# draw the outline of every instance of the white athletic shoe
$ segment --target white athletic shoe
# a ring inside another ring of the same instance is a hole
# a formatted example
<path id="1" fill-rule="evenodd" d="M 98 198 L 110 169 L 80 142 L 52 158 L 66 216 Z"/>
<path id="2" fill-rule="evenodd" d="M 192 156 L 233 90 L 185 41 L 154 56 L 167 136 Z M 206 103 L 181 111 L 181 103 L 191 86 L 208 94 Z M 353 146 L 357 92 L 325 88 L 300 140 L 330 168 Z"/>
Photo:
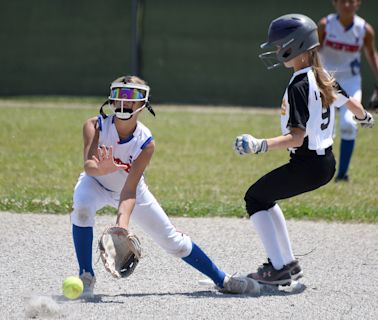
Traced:
<path id="1" fill-rule="evenodd" d="M 80 279 L 82 280 L 84 287 L 82 295 L 81 294 L 80 298 L 87 299 L 93 299 L 94 297 L 94 292 L 93 294 L 95 284 L 96 282 L 96 277 L 91 275 L 91 273 L 87 272 L 85 272 L 80 275 Z"/>
<path id="2" fill-rule="evenodd" d="M 224 287 L 219 289 L 219 291 L 226 293 L 240 294 L 259 295 L 260 293 L 260 286 L 258 282 L 253 279 L 247 277 L 241 276 L 239 277 L 226 275 L 223 285 Z"/>

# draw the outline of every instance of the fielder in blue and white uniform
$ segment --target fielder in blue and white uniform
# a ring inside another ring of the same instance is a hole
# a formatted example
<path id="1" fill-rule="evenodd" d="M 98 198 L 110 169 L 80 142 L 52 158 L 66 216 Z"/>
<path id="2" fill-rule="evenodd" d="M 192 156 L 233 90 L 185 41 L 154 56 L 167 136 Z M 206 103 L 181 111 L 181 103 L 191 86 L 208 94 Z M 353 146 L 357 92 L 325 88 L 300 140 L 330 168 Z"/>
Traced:
<path id="1" fill-rule="evenodd" d="M 362 2 L 358 0 L 334 0 L 332 1 L 337 12 L 329 15 L 320 20 L 318 29 L 321 47 L 320 52 L 321 58 L 324 66 L 335 78 L 348 95 L 361 102 L 362 94 L 361 89 L 362 85 L 360 69 L 361 59 L 361 52 L 364 48 L 365 55 L 378 81 L 378 57 L 374 42 L 374 31 L 373 27 L 355 13 Z M 357 135 L 357 124 L 353 119 L 353 113 L 345 106 L 340 107 L 340 152 L 338 173 L 335 181 L 348 181 L 348 170 L 355 144 L 355 140 Z"/>
<path id="2" fill-rule="evenodd" d="M 332 151 L 335 108 L 345 104 L 355 116 L 356 121 L 367 127 L 373 126 L 374 121 L 371 115 L 365 111 L 359 101 L 347 95 L 338 84 L 322 67 L 318 52 L 319 41 L 316 24 L 307 16 L 296 14 L 288 14 L 273 20 L 269 27 L 268 40 L 261 48 L 271 47 L 275 50 L 259 55 L 269 70 L 284 63 L 286 68 L 292 68 L 294 72 L 285 91 L 281 107 L 281 136 L 267 139 L 257 139 L 247 133 L 237 137 L 235 143 L 235 151 L 240 155 L 261 153 L 277 149 L 288 149 L 290 154 L 289 162 L 266 174 L 251 186 L 245 194 L 246 209 L 266 251 L 268 261 L 248 276 L 262 283 L 278 285 L 287 285 L 303 276 L 303 271 L 293 253 L 284 215 L 276 201 L 292 197 L 319 188 L 331 180 L 335 172 L 335 160 Z"/>
<path id="3" fill-rule="evenodd" d="M 177 231 L 155 198 L 146 185 L 143 174 L 152 157 L 155 147 L 155 142 L 149 129 L 137 120 L 139 113 L 145 108 L 155 115 L 149 103 L 149 86 L 140 78 L 133 76 L 125 76 L 117 79 L 111 83 L 109 98 L 100 109 L 100 115 L 89 119 L 84 124 L 83 130 L 84 150 L 84 172 L 80 175 L 74 191 L 73 200 L 73 210 L 71 217 L 73 239 L 79 266 L 79 274 L 84 284 L 83 298 L 92 298 L 96 279 L 92 264 L 92 254 L 93 232 L 96 212 L 105 206 L 110 205 L 118 210 L 117 219 L 118 226 L 128 229 L 130 221 L 138 225 L 161 247 L 168 253 L 180 258 L 210 278 L 220 291 L 231 293 L 257 293 L 259 289 L 258 283 L 252 279 L 227 275 L 214 264 L 210 259 L 186 234 Z M 111 115 L 107 116 L 103 110 L 104 105 L 111 109 Z"/>

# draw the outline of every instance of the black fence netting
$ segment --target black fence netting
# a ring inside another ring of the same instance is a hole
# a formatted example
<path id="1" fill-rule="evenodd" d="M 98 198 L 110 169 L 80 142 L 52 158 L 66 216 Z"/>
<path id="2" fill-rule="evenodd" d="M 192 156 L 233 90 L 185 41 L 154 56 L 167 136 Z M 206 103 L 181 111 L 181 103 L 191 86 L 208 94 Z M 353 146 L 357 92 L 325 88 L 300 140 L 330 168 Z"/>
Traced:
<path id="1" fill-rule="evenodd" d="M 216 0 L 158 0 L 139 0 L 140 75 L 151 84 L 153 101 L 160 103 L 266 106 L 280 105 L 280 100 L 291 72 L 284 68 L 268 71 L 259 60 L 260 45 L 266 38 L 270 20 L 287 13 L 304 13 L 316 21 L 333 11 L 332 0 L 314 2 L 299 0 L 284 1 Z M 0 78 L 0 95 L 61 95 L 102 96 L 107 94 L 110 81 L 122 74 L 129 74 L 134 70 L 132 63 L 132 1 L 112 0 L 103 1 L 97 0 L 66 1 L 60 0 L 16 0 L 3 3 L 0 12 L 1 65 Z M 378 30 L 376 15 L 378 11 L 378 1 L 362 2 L 359 14 Z M 364 58 L 362 68 L 365 101 L 375 82 L 374 76 Z"/>

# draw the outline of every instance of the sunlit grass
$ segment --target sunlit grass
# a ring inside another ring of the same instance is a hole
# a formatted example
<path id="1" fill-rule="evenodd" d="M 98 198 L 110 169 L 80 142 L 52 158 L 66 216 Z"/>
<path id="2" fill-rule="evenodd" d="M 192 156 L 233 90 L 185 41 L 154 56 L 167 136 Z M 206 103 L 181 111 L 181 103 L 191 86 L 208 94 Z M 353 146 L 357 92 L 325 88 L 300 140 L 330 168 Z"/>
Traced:
<path id="1" fill-rule="evenodd" d="M 158 117 L 154 118 L 146 111 L 139 117 L 153 132 L 157 147 L 152 161 L 145 175 L 150 189 L 170 215 L 202 216 L 207 215 L 230 216 L 245 216 L 243 197 L 248 187 L 264 174 L 287 161 L 289 155 L 284 151 L 273 151 L 256 156 L 239 157 L 232 152 L 232 145 L 235 135 L 248 132 L 258 137 L 279 135 L 279 113 L 274 110 L 219 108 L 221 109 L 154 106 Z M 82 123 L 89 117 L 97 113 L 101 99 L 85 99 L 51 98 L 39 100 L 35 98 L 26 100 L 21 99 L 0 101 L 1 121 L 0 134 L 1 138 L 0 210 L 67 213 L 71 210 L 73 188 L 82 169 Z M 378 203 L 376 193 L 378 182 L 378 161 L 377 128 L 360 130 L 351 166 L 349 183 L 330 183 L 321 189 L 284 201 L 279 202 L 287 217 L 316 219 L 343 220 L 378 222 Z M 338 138 L 336 140 L 334 151 L 338 156 Z"/>

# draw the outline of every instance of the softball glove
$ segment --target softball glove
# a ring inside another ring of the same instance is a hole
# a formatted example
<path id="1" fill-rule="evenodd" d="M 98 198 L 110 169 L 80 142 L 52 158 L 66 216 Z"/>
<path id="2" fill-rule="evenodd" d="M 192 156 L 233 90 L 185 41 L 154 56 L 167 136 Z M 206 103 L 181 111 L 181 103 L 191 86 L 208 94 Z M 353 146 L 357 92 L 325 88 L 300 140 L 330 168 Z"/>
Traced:
<path id="1" fill-rule="evenodd" d="M 106 270 L 111 273 L 114 278 L 124 278 L 130 276 L 136 268 L 141 256 L 141 243 L 137 236 L 131 233 L 126 229 L 116 226 L 105 229 L 99 240 L 99 244 L 100 256 Z"/>

